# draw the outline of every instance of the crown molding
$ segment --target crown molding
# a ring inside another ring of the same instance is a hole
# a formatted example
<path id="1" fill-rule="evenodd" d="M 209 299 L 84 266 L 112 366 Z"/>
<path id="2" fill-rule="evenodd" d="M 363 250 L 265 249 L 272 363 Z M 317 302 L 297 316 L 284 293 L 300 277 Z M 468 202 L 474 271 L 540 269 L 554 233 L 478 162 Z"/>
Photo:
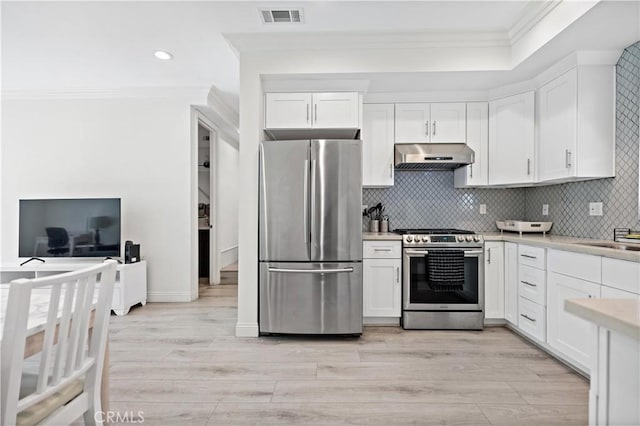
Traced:
<path id="1" fill-rule="evenodd" d="M 367 49 L 371 48 L 392 49 L 410 48 L 415 49 L 438 48 L 510 46 L 510 41 L 506 32 L 479 32 L 475 33 L 431 32 L 333 32 L 286 33 L 224 33 L 224 37 L 234 50 L 239 53 L 255 51 L 310 49 Z"/>
<path id="2" fill-rule="evenodd" d="M 207 98 L 211 87 L 130 87 L 128 88 L 81 88 L 59 89 L 3 89 L 0 93 L 3 100 L 26 100 L 49 99 L 149 99 L 172 98 L 194 99 L 195 102 L 204 102 Z"/>
<path id="3" fill-rule="evenodd" d="M 550 1 L 532 2 L 527 5 L 526 9 L 516 22 L 512 26 L 507 33 L 511 46 L 525 35 L 561 3 L 564 1 L 562 0 L 552 0 Z"/>
<path id="4" fill-rule="evenodd" d="M 218 90 L 212 86 L 209 91 L 207 95 L 207 105 L 212 109 L 230 125 L 237 130 L 239 127 L 239 114 L 236 110 L 223 100 L 221 96 L 218 94 Z"/>

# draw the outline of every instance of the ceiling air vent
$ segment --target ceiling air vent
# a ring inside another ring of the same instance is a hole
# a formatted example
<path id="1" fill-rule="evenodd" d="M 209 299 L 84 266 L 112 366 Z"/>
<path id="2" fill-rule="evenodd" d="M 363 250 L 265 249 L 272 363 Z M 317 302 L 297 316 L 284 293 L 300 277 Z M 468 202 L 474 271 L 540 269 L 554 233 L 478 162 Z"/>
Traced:
<path id="1" fill-rule="evenodd" d="M 284 10 L 280 9 L 259 9 L 263 23 L 269 24 L 272 23 L 303 23 L 303 9 L 288 9 Z"/>

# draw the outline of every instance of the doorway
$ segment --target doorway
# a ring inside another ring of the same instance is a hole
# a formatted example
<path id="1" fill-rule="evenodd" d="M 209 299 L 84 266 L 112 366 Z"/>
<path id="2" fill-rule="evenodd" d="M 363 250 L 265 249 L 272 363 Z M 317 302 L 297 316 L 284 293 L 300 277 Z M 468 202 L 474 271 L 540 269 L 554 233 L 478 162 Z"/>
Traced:
<path id="1" fill-rule="evenodd" d="M 215 225 L 216 221 L 215 214 L 216 185 L 215 178 L 215 167 L 216 163 L 215 152 L 215 146 L 217 142 L 217 132 L 203 120 L 199 119 L 197 131 L 197 189 L 198 193 L 197 200 L 198 206 L 197 210 L 198 234 L 198 284 L 214 284 L 218 282 L 218 269 L 216 251 Z"/>

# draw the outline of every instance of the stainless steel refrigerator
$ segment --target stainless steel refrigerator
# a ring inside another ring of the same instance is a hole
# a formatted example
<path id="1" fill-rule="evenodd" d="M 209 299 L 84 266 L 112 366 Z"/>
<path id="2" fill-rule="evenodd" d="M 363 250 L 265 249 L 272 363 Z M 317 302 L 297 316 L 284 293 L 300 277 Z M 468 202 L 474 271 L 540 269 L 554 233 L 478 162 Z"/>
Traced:
<path id="1" fill-rule="evenodd" d="M 362 334 L 362 222 L 361 206 L 362 192 L 361 140 L 297 140 L 293 141 L 263 141 L 260 148 L 259 272 L 259 325 L 261 333 L 324 334 Z"/>

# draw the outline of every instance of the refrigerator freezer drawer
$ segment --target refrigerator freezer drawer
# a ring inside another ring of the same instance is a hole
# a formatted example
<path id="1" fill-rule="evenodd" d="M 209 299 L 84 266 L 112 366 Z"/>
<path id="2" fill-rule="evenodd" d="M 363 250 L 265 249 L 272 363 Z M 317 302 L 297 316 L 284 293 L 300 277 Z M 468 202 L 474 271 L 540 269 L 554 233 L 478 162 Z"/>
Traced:
<path id="1" fill-rule="evenodd" d="M 259 292 L 260 314 L 260 333 L 315 334 L 362 334 L 362 266 L 361 262 L 329 263 L 273 263 L 261 262 L 260 267 L 260 288 Z"/>

